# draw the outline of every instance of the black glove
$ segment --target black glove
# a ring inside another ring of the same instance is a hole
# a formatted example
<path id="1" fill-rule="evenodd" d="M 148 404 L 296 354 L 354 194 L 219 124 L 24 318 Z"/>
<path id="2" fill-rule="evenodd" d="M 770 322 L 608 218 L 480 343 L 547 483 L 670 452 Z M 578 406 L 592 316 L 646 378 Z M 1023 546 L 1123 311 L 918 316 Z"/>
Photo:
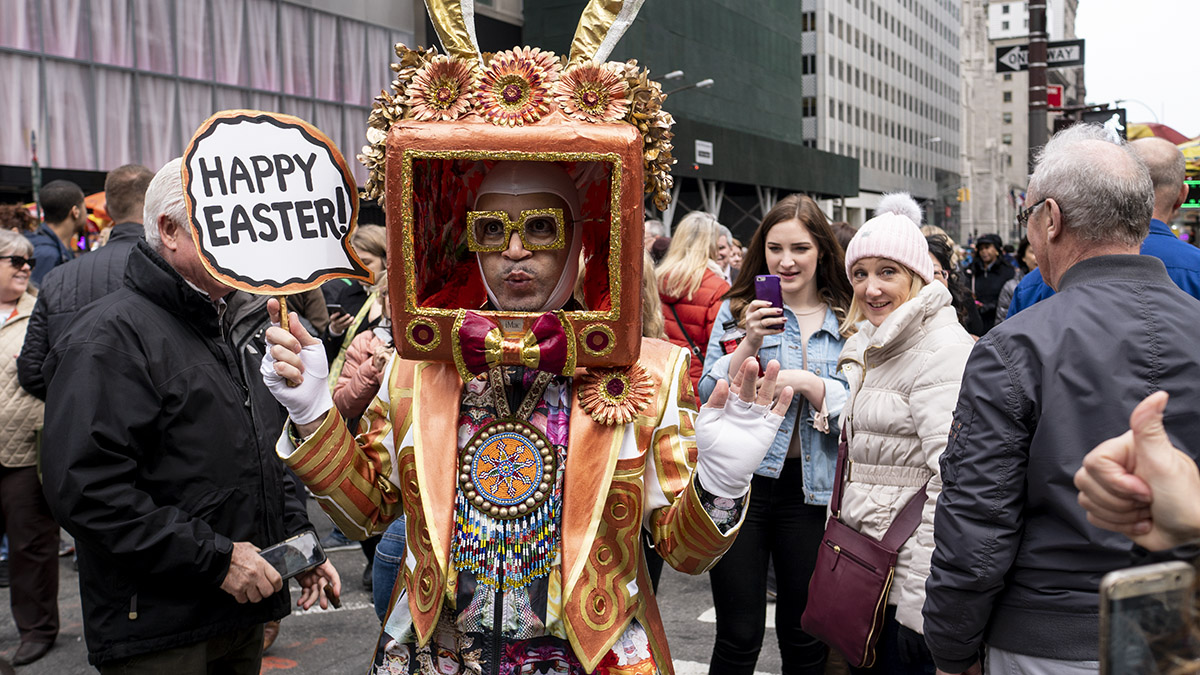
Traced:
<path id="1" fill-rule="evenodd" d="M 932 657 L 924 638 L 922 634 L 918 633 L 903 625 L 898 623 L 896 637 L 897 649 L 900 659 L 904 664 L 913 665 L 927 663 L 932 663 Z"/>

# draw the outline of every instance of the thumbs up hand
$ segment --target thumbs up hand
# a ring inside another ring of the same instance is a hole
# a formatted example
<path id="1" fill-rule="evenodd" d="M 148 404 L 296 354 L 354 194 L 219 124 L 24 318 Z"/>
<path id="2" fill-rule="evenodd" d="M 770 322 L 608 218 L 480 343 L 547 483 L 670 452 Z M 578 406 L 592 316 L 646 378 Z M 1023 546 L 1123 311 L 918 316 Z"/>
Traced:
<path id="1" fill-rule="evenodd" d="M 1168 400 L 1167 392 L 1157 392 L 1143 400 L 1131 414 L 1129 431 L 1102 443 L 1085 456 L 1082 466 L 1073 479 L 1080 492 L 1079 503 L 1086 510 L 1089 522 L 1099 527 L 1122 533 L 1149 550 L 1162 550 L 1200 539 L 1200 470 L 1193 459 L 1172 445 L 1163 427 L 1163 412 Z"/>

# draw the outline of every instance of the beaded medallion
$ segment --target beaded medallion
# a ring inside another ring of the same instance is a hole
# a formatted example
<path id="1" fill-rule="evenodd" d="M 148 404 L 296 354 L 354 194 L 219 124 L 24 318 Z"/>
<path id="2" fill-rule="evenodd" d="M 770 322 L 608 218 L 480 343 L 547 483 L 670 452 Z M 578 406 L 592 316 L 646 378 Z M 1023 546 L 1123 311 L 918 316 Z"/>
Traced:
<path id="1" fill-rule="evenodd" d="M 552 376 L 544 371 L 538 373 L 515 415 L 510 413 L 504 389 L 504 378 L 497 368 L 488 375 L 497 418 L 481 427 L 459 452 L 454 561 L 458 569 L 473 572 L 478 583 L 499 590 L 510 590 L 523 587 L 548 574 L 557 551 L 557 526 L 561 501 L 558 480 L 561 449 L 554 446 L 542 431 L 528 421 L 541 398 Z"/>
<path id="2" fill-rule="evenodd" d="M 460 470 L 459 481 L 465 495 L 472 506 L 482 512 L 499 519 L 511 519 L 528 513 L 546 500 L 554 483 L 557 461 L 553 447 L 541 432 L 526 421 L 509 419 L 495 421 L 480 429 L 460 453 Z"/>

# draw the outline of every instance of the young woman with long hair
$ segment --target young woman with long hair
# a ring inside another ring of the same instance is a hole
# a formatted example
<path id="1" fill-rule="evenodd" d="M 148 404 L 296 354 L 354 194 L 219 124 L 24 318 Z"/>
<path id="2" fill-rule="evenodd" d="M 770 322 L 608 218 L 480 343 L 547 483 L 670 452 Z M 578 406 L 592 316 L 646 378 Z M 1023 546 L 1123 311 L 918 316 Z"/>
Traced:
<path id="1" fill-rule="evenodd" d="M 942 487 L 938 462 L 945 449 L 962 375 L 974 341 L 960 323 L 947 286 L 936 282 L 928 243 L 912 219 L 895 213 L 883 213 L 865 223 L 846 250 L 846 268 L 855 294 L 842 328 L 855 333 L 848 339 L 838 364 L 849 380 L 850 398 L 843 412 L 852 476 L 844 482 L 840 519 L 846 525 L 878 541 L 904 506 L 926 488 L 921 522 L 900 548 L 874 668 L 850 670 L 855 673 L 934 674 L 934 666 L 923 637 L 922 607 L 932 551 L 934 507 Z"/>
<path id="2" fill-rule="evenodd" d="M 706 346 L 724 294 L 730 289 L 716 260 L 720 225 L 712 215 L 697 211 L 686 215 L 675 228 L 667 254 L 657 268 L 658 286 L 667 340 L 692 353 L 690 372 L 693 387 L 698 387 L 706 352 Z"/>
<path id="3" fill-rule="evenodd" d="M 836 460 L 838 432 L 835 422 L 847 397 L 846 382 L 835 366 L 844 341 L 838 326 L 850 303 L 852 292 L 843 270 L 843 252 L 824 214 L 810 198 L 793 194 L 779 201 L 766 215 L 750 241 L 739 276 L 721 306 L 709 344 L 700 393 L 706 400 L 718 379 L 736 371 L 746 358 L 757 355 L 763 365 L 773 359 L 781 363 L 780 380 L 793 387 L 797 394 L 767 456 L 755 473 L 745 519 L 734 545 L 710 573 L 717 623 L 717 635 L 710 666 L 711 675 L 752 675 L 764 636 L 768 561 L 774 562 L 777 589 L 776 626 L 784 672 L 820 674 L 824 672 L 827 650 L 824 644 L 801 630 L 800 620 L 807 601 L 808 587 L 824 526 Z M 775 308 L 755 298 L 755 277 L 766 273 L 780 276 L 784 308 Z M 747 334 L 733 353 L 721 355 L 722 324 L 736 317 Z"/>

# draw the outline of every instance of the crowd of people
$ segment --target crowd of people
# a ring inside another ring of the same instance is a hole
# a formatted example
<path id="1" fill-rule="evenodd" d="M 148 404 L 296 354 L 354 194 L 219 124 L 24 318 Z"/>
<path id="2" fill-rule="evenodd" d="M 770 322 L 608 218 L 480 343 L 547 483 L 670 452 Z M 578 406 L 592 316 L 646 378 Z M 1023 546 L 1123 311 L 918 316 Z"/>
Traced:
<path id="1" fill-rule="evenodd" d="M 1200 250 L 1176 239 L 1169 228 L 1185 197 L 1183 156 L 1165 140 L 1115 141 L 1086 124 L 1057 134 L 1040 153 L 1018 221 L 1027 235 L 1014 247 L 987 233 L 966 250 L 928 224 L 911 196 L 890 194 L 861 228 L 831 222 L 815 200 L 797 193 L 778 200 L 743 244 L 712 214 L 693 210 L 668 227 L 645 221 L 641 367 L 660 392 L 648 414 L 631 417 L 611 490 L 635 490 L 633 529 L 572 503 L 605 499 L 580 467 L 613 472 L 570 451 L 577 438 L 614 433 L 572 410 L 572 378 L 523 368 L 485 368 L 464 384 L 453 364 L 405 362 L 393 346 L 386 229 L 361 224 L 351 243 L 376 280 L 370 285 L 340 279 L 287 299 L 296 319 L 281 329 L 278 302 L 228 288 L 206 273 L 191 234 L 177 159 L 156 171 L 132 164 L 109 171 L 104 189 L 111 228 L 96 251 L 79 251 L 89 213 L 78 185 L 55 180 L 40 191 L 41 223 L 21 207 L 0 207 L 0 331 L 6 392 L 0 411 L 0 500 L 20 666 L 43 658 L 57 638 L 59 526 L 75 538 L 88 658 L 102 672 L 255 672 L 290 606 L 283 578 L 256 551 L 314 527 L 305 504 L 315 496 L 337 526 L 325 548 L 360 540 L 381 629 L 375 672 L 420 672 L 421 663 L 489 673 L 502 659 L 533 660 L 554 672 L 651 672 L 666 643 L 652 594 L 636 592 L 643 565 L 655 587 L 662 563 L 709 576 L 717 621 L 710 673 L 752 675 L 765 637 L 767 603 L 773 600 L 784 673 L 820 673 L 835 670 L 828 645 L 805 628 L 807 607 L 830 596 L 810 587 L 830 519 L 879 541 L 911 501 L 920 517 L 899 546 L 873 659 L 847 658 L 855 673 L 1015 673 L 1097 673 L 1099 578 L 1137 560 L 1140 547 L 1162 552 L 1200 539 L 1197 417 L 1178 407 L 1200 392 L 1200 365 L 1187 344 L 1200 328 Z M 499 245 L 474 247 L 491 310 L 548 311 L 579 304 L 579 248 L 529 247 L 530 209 L 557 209 L 565 242 L 584 207 L 569 176 L 554 164 L 499 162 L 478 187 L 474 210 L 514 214 Z M 456 464 L 412 456 L 415 435 L 462 448 L 493 424 L 511 419 L 510 407 L 525 412 L 548 465 L 545 484 L 526 504 L 541 520 L 525 529 L 475 519 L 465 501 L 454 522 L 428 522 L 421 505 L 474 499 L 475 486 L 449 492 L 416 483 L 442 470 L 453 484 Z M 337 601 L 342 575 L 328 561 L 298 576 L 301 608 Z M 592 535 L 625 555 L 601 581 L 563 567 L 590 551 Z M 589 619 L 598 597 L 619 606 L 628 621 L 605 624 Z M 545 560 L 504 559 L 531 540 L 558 552 Z M 461 400 L 457 427 L 415 417 Z M 627 595 L 594 586 L 620 578 L 635 589 Z M 456 606 L 443 609 L 442 587 L 456 589 Z"/>

